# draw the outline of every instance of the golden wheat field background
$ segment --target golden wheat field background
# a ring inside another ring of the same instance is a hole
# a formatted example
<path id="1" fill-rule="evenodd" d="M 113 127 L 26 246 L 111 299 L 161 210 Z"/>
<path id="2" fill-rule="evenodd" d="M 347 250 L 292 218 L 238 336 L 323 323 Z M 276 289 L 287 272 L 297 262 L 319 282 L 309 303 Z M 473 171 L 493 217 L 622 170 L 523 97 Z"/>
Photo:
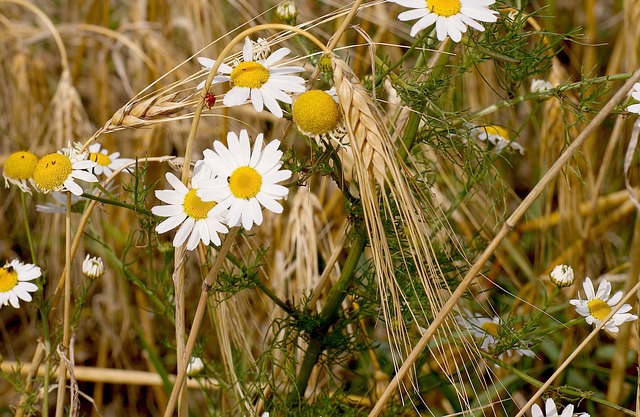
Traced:
<path id="1" fill-rule="evenodd" d="M 444 0 L 272 1 L 234 0 L 54 1 L 0 0 L 0 162 L 7 187 L 0 189 L 0 391 L 0 416 L 478 416 L 639 416 L 637 303 L 640 254 L 637 139 L 640 133 L 640 0 Z M 196 229 L 188 240 L 184 227 L 190 221 Z M 224 171 L 237 158 L 240 167 Z"/>

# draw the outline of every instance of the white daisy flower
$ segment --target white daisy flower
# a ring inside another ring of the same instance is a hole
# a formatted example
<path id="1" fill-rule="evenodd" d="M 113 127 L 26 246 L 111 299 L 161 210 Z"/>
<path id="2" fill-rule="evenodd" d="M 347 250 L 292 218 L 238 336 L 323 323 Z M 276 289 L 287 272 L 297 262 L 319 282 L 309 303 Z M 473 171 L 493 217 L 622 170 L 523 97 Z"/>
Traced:
<path id="1" fill-rule="evenodd" d="M 640 102 L 640 83 L 635 83 L 630 93 L 630 94 L 635 100 Z M 627 109 L 629 112 L 634 113 L 640 115 L 640 103 L 636 103 L 638 104 L 633 104 L 628 106 Z"/>
<path id="2" fill-rule="evenodd" d="M 19 299 L 29 302 L 33 299 L 30 293 L 37 291 L 38 287 L 35 283 L 29 282 L 41 276 L 41 269 L 37 266 L 29 263 L 25 264 L 17 260 L 13 260 L 0 269 L 0 307 L 10 304 L 15 308 L 19 308 Z"/>
<path id="3" fill-rule="evenodd" d="M 13 184 L 19 187 L 23 192 L 32 193 L 26 181 L 31 179 L 38 161 L 37 156 L 28 151 L 20 151 L 12 154 L 8 157 L 3 168 L 3 176 L 5 180 L 5 187 L 9 188 L 9 184 Z"/>
<path id="4" fill-rule="evenodd" d="M 35 187 L 43 193 L 49 193 L 55 191 L 68 191 L 78 196 L 82 195 L 84 189 L 74 180 L 82 180 L 88 182 L 98 182 L 98 178 L 94 174 L 88 171 L 97 166 L 96 162 L 89 160 L 89 151 L 80 151 L 81 145 L 77 144 L 73 145 L 73 147 L 70 142 L 68 147 L 61 150 L 59 152 L 46 155 L 39 160 L 33 172 L 32 181 Z"/>
<path id="5" fill-rule="evenodd" d="M 254 224 L 260 225 L 263 219 L 262 212 L 262 206 L 275 213 L 282 213 L 283 207 L 276 201 L 288 195 L 288 188 L 276 183 L 289 179 L 292 174 L 290 170 L 280 170 L 282 163 L 281 159 L 283 152 L 278 149 L 281 141 L 273 140 L 263 150 L 263 134 L 258 134 L 252 152 L 247 131 L 243 129 L 238 137 L 234 132 L 229 132 L 227 136 L 228 149 L 220 141 L 213 142 L 214 150 L 208 149 L 204 151 L 204 161 L 214 174 L 214 179 L 201 187 L 196 194 L 206 201 L 215 200 L 219 202 L 214 211 L 229 208 L 227 223 L 231 227 L 241 224 L 246 230 L 250 230 Z"/>
<path id="6" fill-rule="evenodd" d="M 479 126 L 471 129 L 470 134 L 474 139 L 483 142 L 487 142 L 493 145 L 493 151 L 498 153 L 506 149 L 517 152 L 522 155 L 525 153 L 524 147 L 518 143 L 510 139 L 509 131 L 503 127 L 498 125 L 489 125 L 485 126 Z"/>
<path id="7" fill-rule="evenodd" d="M 101 149 L 101 144 L 95 143 L 88 147 L 89 153 L 90 151 L 89 159 L 93 161 L 97 164 L 93 169 L 93 173 L 97 175 L 103 174 L 108 177 L 113 173 L 113 171 L 118 169 L 133 162 L 134 160 L 130 158 L 120 158 L 120 153 L 116 152 L 109 154 L 107 149 Z"/>
<path id="8" fill-rule="evenodd" d="M 95 279 L 103 275 L 105 268 L 102 259 L 99 257 L 91 257 L 88 253 L 83 262 L 82 266 L 82 270 L 84 275 L 91 279 Z"/>
<path id="9" fill-rule="evenodd" d="M 543 413 L 540 407 L 535 403 L 531 408 L 531 417 L 573 417 L 573 410 L 574 406 L 571 404 L 566 406 L 563 410 L 562 414 L 558 413 L 556 406 L 554 402 L 551 398 L 548 398 L 545 403 L 545 412 Z M 578 415 L 578 417 L 590 417 L 589 413 L 583 413 Z"/>
<path id="10" fill-rule="evenodd" d="M 399 14 L 398 19 L 404 21 L 419 19 L 411 29 L 410 36 L 414 37 L 419 31 L 436 23 L 436 31 L 438 40 L 443 41 L 449 35 L 454 42 L 459 42 L 466 31 L 468 25 L 479 31 L 484 31 L 484 27 L 476 21 L 489 22 L 497 22 L 496 12 L 488 9 L 496 0 L 389 0 L 389 1 L 412 9 Z"/>
<path id="11" fill-rule="evenodd" d="M 465 310 L 465 316 L 456 316 L 456 320 L 459 325 L 468 331 L 475 338 L 481 340 L 481 349 L 487 351 L 491 350 L 500 340 L 499 329 L 503 323 L 500 318 L 496 316 L 492 318 L 487 317 L 477 314 L 472 315 L 471 313 Z M 506 351 L 507 356 L 518 355 L 533 357 L 534 353 L 529 349 L 524 349 L 509 350 Z"/>
<path id="12" fill-rule="evenodd" d="M 220 68 L 220 72 L 227 75 L 218 78 L 231 82 L 233 86 L 223 99 L 223 104 L 227 106 L 237 106 L 246 103 L 250 99 L 256 111 L 261 112 L 265 107 L 277 117 L 282 117 L 283 113 L 277 101 L 292 104 L 292 98 L 288 93 L 300 93 L 305 91 L 305 79 L 290 74 L 303 72 L 305 68 L 297 66 L 280 66 L 276 64 L 291 52 L 288 48 L 280 48 L 264 60 L 254 60 L 253 44 L 247 36 L 243 49 L 243 61 L 231 68 L 227 66 Z"/>
<path id="13" fill-rule="evenodd" d="M 596 294 L 591 280 L 588 276 L 583 284 L 586 300 L 582 300 L 578 292 L 579 298 L 570 300 L 569 303 L 575 306 L 577 313 L 585 317 L 585 321 L 591 325 L 598 326 L 602 320 L 606 317 L 623 297 L 623 293 L 620 291 L 616 293 L 610 298 L 611 288 L 610 282 L 605 279 L 601 281 Z M 624 304 L 605 325 L 604 328 L 615 333 L 619 331 L 618 327 L 625 322 L 633 321 L 639 318 L 635 315 L 627 313 L 633 309 L 629 304 Z"/>
<path id="14" fill-rule="evenodd" d="M 221 242 L 218 233 L 227 233 L 228 229 L 222 224 L 222 210 L 215 211 L 211 210 L 217 205 L 215 201 L 204 202 L 196 193 L 199 187 L 204 183 L 211 181 L 211 172 L 202 161 L 198 161 L 194 169 L 191 188 L 186 187 L 173 173 L 166 173 L 166 179 L 175 190 L 159 190 L 155 192 L 156 197 L 168 205 L 154 206 L 151 210 L 156 216 L 169 217 L 156 226 L 157 233 L 161 234 L 180 226 L 173 240 L 174 247 L 178 247 L 186 241 L 186 250 L 194 250 L 200 241 L 206 245 L 212 242 L 219 246 Z"/>

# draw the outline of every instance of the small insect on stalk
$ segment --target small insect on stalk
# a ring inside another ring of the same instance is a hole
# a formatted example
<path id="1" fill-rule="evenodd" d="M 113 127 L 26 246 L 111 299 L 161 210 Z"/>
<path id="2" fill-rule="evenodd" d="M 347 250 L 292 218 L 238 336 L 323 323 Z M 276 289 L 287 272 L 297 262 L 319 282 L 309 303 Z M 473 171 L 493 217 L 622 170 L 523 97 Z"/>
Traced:
<path id="1" fill-rule="evenodd" d="M 216 97 L 214 93 L 210 92 L 207 92 L 204 99 L 205 100 L 205 104 L 209 110 L 210 109 L 214 106 L 214 105 L 216 101 Z"/>

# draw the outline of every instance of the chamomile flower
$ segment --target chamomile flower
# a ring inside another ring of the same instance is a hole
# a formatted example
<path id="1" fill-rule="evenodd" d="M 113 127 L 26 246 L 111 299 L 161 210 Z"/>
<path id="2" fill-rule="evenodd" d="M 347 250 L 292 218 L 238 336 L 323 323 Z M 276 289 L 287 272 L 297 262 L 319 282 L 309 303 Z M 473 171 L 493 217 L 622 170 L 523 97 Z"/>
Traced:
<path id="1" fill-rule="evenodd" d="M 265 107 L 277 117 L 282 117 L 283 113 L 278 101 L 291 104 L 293 99 L 288 93 L 300 93 L 305 91 L 305 80 L 299 76 L 291 75 L 305 71 L 303 67 L 293 66 L 280 66 L 276 64 L 291 52 L 288 48 L 280 48 L 265 59 L 254 60 L 254 47 L 251 41 L 247 36 L 243 49 L 243 61 L 239 63 L 229 71 L 230 67 L 221 68 L 220 72 L 227 75 L 219 77 L 230 82 L 233 86 L 224 97 L 223 104 L 227 106 L 237 106 L 246 103 L 250 98 L 256 112 L 261 112 Z"/>
<path id="2" fill-rule="evenodd" d="M 263 134 L 258 134 L 252 152 L 247 131 L 243 129 L 238 136 L 233 132 L 229 132 L 227 136 L 228 148 L 218 141 L 214 142 L 214 150 L 208 149 L 204 151 L 204 161 L 214 174 L 213 180 L 203 185 L 196 194 L 205 201 L 215 200 L 219 202 L 214 211 L 229 208 L 227 223 L 231 227 L 241 224 L 246 230 L 250 230 L 254 224 L 260 225 L 263 219 L 262 206 L 275 213 L 282 213 L 283 207 L 276 201 L 288 195 L 288 189 L 276 183 L 289 179 L 292 174 L 290 170 L 281 170 L 282 163 L 281 158 L 283 154 L 278 148 L 280 144 L 280 140 L 273 140 L 263 150 Z"/>
<path id="3" fill-rule="evenodd" d="M 328 91 L 316 90 L 309 90 L 299 96 L 293 104 L 292 109 L 292 114 L 293 120 L 300 132 L 309 137 L 315 139 L 317 143 L 321 146 L 323 145 L 322 140 L 330 140 L 335 142 L 342 143 L 346 135 L 346 130 L 342 121 L 341 113 L 338 104 L 334 87 Z"/>
<path id="4" fill-rule="evenodd" d="M 573 410 L 574 406 L 572 404 L 568 405 L 563 409 L 562 414 L 559 414 L 557 410 L 556 405 L 552 399 L 548 398 L 545 403 L 545 412 L 543 413 L 542 409 L 535 403 L 531 408 L 531 413 L 532 417 L 573 417 Z M 578 417 L 590 417 L 588 413 L 583 413 L 578 415 Z"/>
<path id="5" fill-rule="evenodd" d="M 623 297 L 623 293 L 619 291 L 609 298 L 611 291 L 611 283 L 605 279 L 602 280 L 596 293 L 589 277 L 587 277 L 583 284 L 586 300 L 582 300 L 578 292 L 579 298 L 570 300 L 569 303 L 576 307 L 576 312 L 585 317 L 585 321 L 591 325 L 598 326 L 602 320 L 606 317 Z M 639 318 L 635 315 L 628 313 L 633 308 L 628 304 L 624 304 L 605 325 L 604 328 L 615 333 L 619 331 L 618 327 L 625 322 L 633 321 Z"/>
<path id="6" fill-rule="evenodd" d="M 522 145 L 510 139 L 509 131 L 503 127 L 498 125 L 489 125 L 485 126 L 479 126 L 471 129 L 470 134 L 473 138 L 481 142 L 487 142 L 493 145 L 493 152 L 500 152 L 507 149 L 517 152 L 522 155 L 525 151 Z"/>
<path id="7" fill-rule="evenodd" d="M 466 31 L 468 25 L 479 31 L 484 31 L 484 27 L 476 21 L 487 22 L 497 22 L 496 12 L 488 9 L 496 0 L 389 0 L 389 1 L 412 9 L 399 14 L 398 19 L 404 21 L 419 19 L 411 29 L 410 36 L 414 37 L 418 32 L 436 23 L 436 32 L 438 40 L 443 41 L 448 35 L 455 42 L 459 42 Z"/>
<path id="8" fill-rule="evenodd" d="M 82 180 L 88 182 L 98 182 L 97 177 L 89 171 L 97 165 L 95 162 L 88 159 L 89 155 L 89 151 L 82 151 L 79 144 L 72 145 L 69 142 L 69 146 L 57 152 L 46 155 L 39 160 L 35 167 L 32 178 L 32 182 L 38 190 L 44 193 L 49 193 L 55 191 L 68 191 L 78 196 L 82 195 L 83 189 L 75 180 Z"/>
<path id="9" fill-rule="evenodd" d="M 108 177 L 113 173 L 113 171 L 118 169 L 133 162 L 133 159 L 129 158 L 120 158 L 120 153 L 116 152 L 109 154 L 107 149 L 101 149 L 101 144 L 95 143 L 88 147 L 90 160 L 96 162 L 96 166 L 93 169 L 93 173 L 97 175 L 103 174 Z"/>
<path id="10" fill-rule="evenodd" d="M 503 324 L 500 318 L 496 316 L 492 318 L 487 317 L 477 314 L 472 315 L 471 313 L 465 310 L 465 316 L 456 316 L 456 320 L 461 327 L 467 330 L 475 338 L 481 340 L 481 349 L 486 351 L 490 350 L 497 345 L 500 339 L 499 329 Z M 518 348 L 520 349 L 507 350 L 505 353 L 509 356 L 515 355 L 534 356 L 534 354 L 530 349 Z"/>
<path id="11" fill-rule="evenodd" d="M 9 187 L 9 183 L 16 185 L 24 192 L 31 193 L 27 181 L 31 179 L 39 158 L 29 151 L 20 151 L 12 154 L 8 157 L 3 168 L 3 176 L 5 180 L 5 187 Z"/>
<path id="12" fill-rule="evenodd" d="M 0 307 L 10 304 L 15 308 L 19 308 L 19 299 L 29 302 L 33 299 L 30 293 L 34 292 L 39 288 L 36 284 L 29 282 L 41 276 L 41 269 L 35 265 L 27 263 L 23 263 L 17 260 L 13 260 L 0 269 Z"/>
<path id="13" fill-rule="evenodd" d="M 640 83 L 635 83 L 630 93 L 630 94 L 635 100 L 640 102 Z M 627 109 L 629 112 L 634 113 L 640 115 L 640 103 L 636 103 L 628 106 Z"/>
<path id="14" fill-rule="evenodd" d="M 196 193 L 200 185 L 211 180 L 211 172 L 202 161 L 198 161 L 195 166 L 190 188 L 186 186 L 172 173 L 167 173 L 165 177 L 174 190 L 159 190 L 155 192 L 156 197 L 168 205 L 154 206 L 151 210 L 155 215 L 168 218 L 156 226 L 156 231 L 161 234 L 180 226 L 173 240 L 173 244 L 176 248 L 186 242 L 186 250 L 194 250 L 200 241 L 206 245 L 213 243 L 217 245 L 221 243 L 218 233 L 227 233 L 228 229 L 222 224 L 222 216 L 224 212 L 220 210 L 216 212 L 212 210 L 216 205 L 215 201 L 203 201 Z"/>

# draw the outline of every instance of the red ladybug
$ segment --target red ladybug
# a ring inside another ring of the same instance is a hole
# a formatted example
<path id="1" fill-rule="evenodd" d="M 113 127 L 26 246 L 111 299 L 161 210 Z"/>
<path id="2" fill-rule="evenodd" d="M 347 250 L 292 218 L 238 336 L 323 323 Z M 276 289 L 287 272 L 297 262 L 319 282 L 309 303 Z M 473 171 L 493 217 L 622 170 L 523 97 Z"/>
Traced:
<path id="1" fill-rule="evenodd" d="M 216 97 L 214 93 L 208 92 L 207 92 L 204 99 L 205 100 L 205 104 L 209 110 L 210 109 L 214 106 L 214 105 L 216 101 Z"/>

